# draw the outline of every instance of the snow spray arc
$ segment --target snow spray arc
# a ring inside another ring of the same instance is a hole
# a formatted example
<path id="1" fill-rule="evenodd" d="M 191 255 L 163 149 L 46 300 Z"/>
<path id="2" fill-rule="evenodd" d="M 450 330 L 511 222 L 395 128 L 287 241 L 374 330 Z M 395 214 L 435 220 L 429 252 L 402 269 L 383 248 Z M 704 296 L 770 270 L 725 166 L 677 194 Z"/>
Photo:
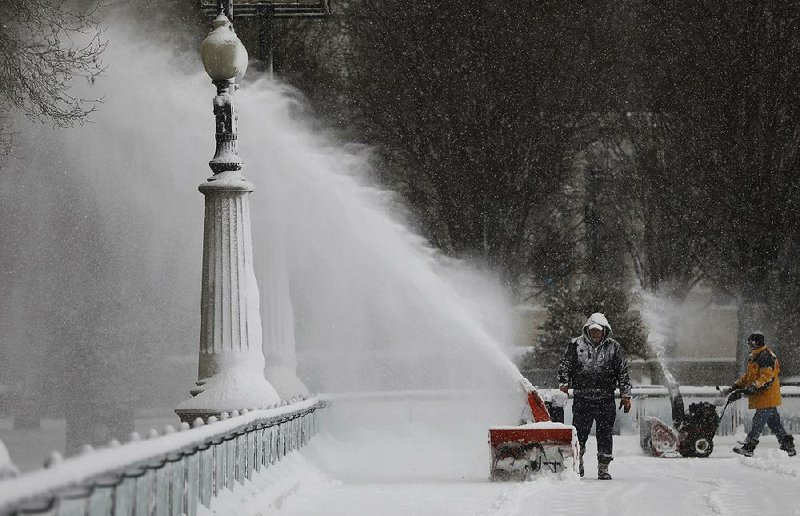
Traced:
<path id="1" fill-rule="evenodd" d="M 290 117 L 286 98 L 272 83 L 261 81 L 240 92 L 241 102 L 262 109 L 272 105 L 271 113 L 247 119 L 243 114 L 242 133 L 254 143 L 247 155 L 253 169 L 256 163 L 271 163 L 256 173 L 263 174 L 262 200 L 253 199 L 255 252 L 271 244 L 280 245 L 281 238 L 263 233 L 265 228 L 283 228 L 287 243 L 286 256 L 291 284 L 291 297 L 296 313 L 297 346 L 301 373 L 314 389 L 328 391 L 512 387 L 521 375 L 506 357 L 491 334 L 493 324 L 509 312 L 498 294 L 491 297 L 489 283 L 454 262 L 443 260 L 389 210 L 391 194 L 367 185 L 369 170 L 364 156 L 331 145 Z M 266 119 L 280 122 L 266 126 L 251 123 Z M 481 295 L 479 303 L 469 297 Z"/>

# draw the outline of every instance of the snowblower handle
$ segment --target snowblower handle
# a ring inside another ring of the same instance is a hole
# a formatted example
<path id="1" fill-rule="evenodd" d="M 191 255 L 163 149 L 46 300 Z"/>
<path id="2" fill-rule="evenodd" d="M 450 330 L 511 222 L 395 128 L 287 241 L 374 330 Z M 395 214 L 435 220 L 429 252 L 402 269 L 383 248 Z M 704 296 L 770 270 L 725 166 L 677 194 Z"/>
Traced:
<path id="1" fill-rule="evenodd" d="M 727 397 L 727 401 L 726 405 L 738 400 L 739 399 L 745 394 L 745 389 L 737 388 L 738 389 L 733 389 L 728 393 Z"/>
<path id="2" fill-rule="evenodd" d="M 719 416 L 720 420 L 725 412 L 728 406 L 742 397 L 743 389 L 731 389 L 727 396 L 727 400 Z"/>

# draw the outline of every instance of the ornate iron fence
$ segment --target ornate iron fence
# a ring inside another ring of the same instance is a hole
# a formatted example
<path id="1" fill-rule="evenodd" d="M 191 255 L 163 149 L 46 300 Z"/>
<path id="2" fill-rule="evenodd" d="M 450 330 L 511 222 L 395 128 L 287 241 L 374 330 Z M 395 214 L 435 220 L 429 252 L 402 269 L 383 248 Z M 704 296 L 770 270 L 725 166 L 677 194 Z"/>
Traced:
<path id="1" fill-rule="evenodd" d="M 206 423 L 199 419 L 191 426 L 183 422 L 180 432 L 168 428 L 160 437 L 153 430 L 146 440 L 132 433 L 131 441 L 123 445 L 113 440 L 106 448 L 87 451 L 81 455 L 61 461 L 55 460 L 45 469 L 0 482 L 0 515 L 104 516 L 151 516 L 196 515 L 200 504 L 209 507 L 212 498 L 225 488 L 232 489 L 263 469 L 276 463 L 289 452 L 305 445 L 318 429 L 319 410 L 324 406 L 318 399 L 312 398 L 269 409 L 222 415 L 218 421 L 213 417 Z"/>

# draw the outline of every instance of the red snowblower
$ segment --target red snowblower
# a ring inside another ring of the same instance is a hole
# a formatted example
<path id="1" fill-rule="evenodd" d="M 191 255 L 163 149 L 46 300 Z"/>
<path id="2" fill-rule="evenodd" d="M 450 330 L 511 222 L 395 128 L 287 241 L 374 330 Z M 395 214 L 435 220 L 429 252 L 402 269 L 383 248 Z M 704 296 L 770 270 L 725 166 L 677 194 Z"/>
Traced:
<path id="1" fill-rule="evenodd" d="M 576 470 L 576 459 L 579 453 L 576 430 L 573 426 L 552 422 L 546 405 L 535 389 L 528 383 L 524 383 L 534 422 L 516 426 L 498 426 L 489 428 L 489 442 L 491 450 L 491 458 L 490 481 L 513 480 L 528 480 L 535 472 L 544 471 L 558 473 L 567 469 Z"/>

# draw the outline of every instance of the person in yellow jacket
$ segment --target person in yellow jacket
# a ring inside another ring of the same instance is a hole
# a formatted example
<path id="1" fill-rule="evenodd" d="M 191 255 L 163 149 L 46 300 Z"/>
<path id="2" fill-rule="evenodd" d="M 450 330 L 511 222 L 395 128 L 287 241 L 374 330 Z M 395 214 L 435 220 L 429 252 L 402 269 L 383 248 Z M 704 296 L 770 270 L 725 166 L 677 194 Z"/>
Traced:
<path id="1" fill-rule="evenodd" d="M 748 405 L 750 409 L 755 409 L 751 429 L 742 445 L 734 448 L 734 452 L 748 457 L 752 456 L 765 425 L 769 426 L 779 442 L 781 449 L 787 452 L 788 456 L 795 456 L 796 452 L 792 435 L 788 434 L 784 428 L 777 407 L 781 404 L 780 381 L 779 383 L 780 364 L 775 354 L 766 346 L 763 332 L 753 332 L 748 339 L 748 345 L 751 351 L 749 356 L 745 373 L 735 381 L 727 393 L 738 390 L 748 395 Z"/>

